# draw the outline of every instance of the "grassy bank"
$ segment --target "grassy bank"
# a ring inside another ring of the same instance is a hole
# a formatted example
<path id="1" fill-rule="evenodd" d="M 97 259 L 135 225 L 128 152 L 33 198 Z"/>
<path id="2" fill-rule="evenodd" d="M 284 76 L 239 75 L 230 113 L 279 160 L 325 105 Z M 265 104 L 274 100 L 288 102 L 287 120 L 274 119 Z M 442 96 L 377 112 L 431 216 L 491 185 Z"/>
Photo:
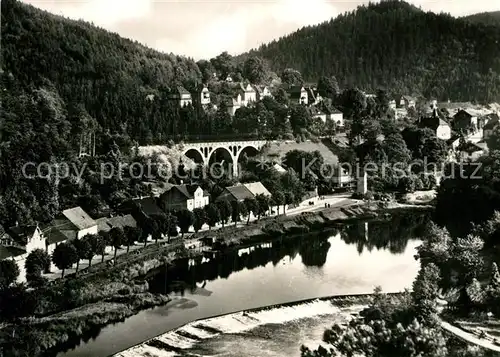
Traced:
<path id="1" fill-rule="evenodd" d="M 55 284 L 33 292 L 33 297 L 38 301 L 35 317 L 22 318 L 4 326 L 1 330 L 0 342 L 5 351 L 13 351 L 8 355 L 31 356 L 40 355 L 43 351 L 66 346 L 73 344 L 81 337 L 105 325 L 120 321 L 143 309 L 164 304 L 169 301 L 167 296 L 150 294 L 147 282 L 136 280 L 153 270 L 169 263 L 174 265 L 177 258 L 194 257 L 204 255 L 203 251 L 186 249 L 181 240 L 168 244 L 151 245 L 136 251 L 132 254 L 120 256 L 115 267 L 95 266 L 90 274 L 84 275 L 71 279 L 63 279 Z M 216 237 L 216 243 L 212 250 L 236 249 L 276 237 L 290 238 L 295 236 L 322 231 L 339 223 L 387 215 L 395 210 L 421 210 L 429 208 L 397 205 L 386 207 L 373 203 L 358 206 L 324 209 L 295 216 L 280 216 L 268 217 L 243 226 L 236 227 L 232 225 L 212 232 L 201 232 L 193 235 L 190 239 L 202 238 L 207 235 Z"/>

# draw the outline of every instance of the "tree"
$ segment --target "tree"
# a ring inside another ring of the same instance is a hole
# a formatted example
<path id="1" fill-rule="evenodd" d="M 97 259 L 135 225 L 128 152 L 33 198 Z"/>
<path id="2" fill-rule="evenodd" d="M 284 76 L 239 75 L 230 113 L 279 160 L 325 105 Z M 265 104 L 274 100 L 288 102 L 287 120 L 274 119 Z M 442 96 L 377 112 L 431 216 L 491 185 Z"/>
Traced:
<path id="1" fill-rule="evenodd" d="M 39 278 L 42 272 L 48 272 L 50 269 L 51 259 L 49 255 L 45 250 L 41 249 L 36 249 L 30 252 L 25 262 L 26 277 L 29 281 L 32 278 Z"/>
<path id="2" fill-rule="evenodd" d="M 186 209 L 183 209 L 176 212 L 177 221 L 183 237 L 185 233 L 189 232 L 189 228 L 193 225 L 194 219 L 194 213 Z"/>
<path id="3" fill-rule="evenodd" d="M 231 216 L 231 211 L 232 209 L 231 204 L 228 200 L 224 199 L 222 200 L 221 200 L 216 203 L 219 212 L 221 223 L 224 228 L 224 224 L 228 221 Z"/>
<path id="4" fill-rule="evenodd" d="M 193 227 L 195 232 L 198 232 L 203 226 L 207 221 L 207 217 L 206 212 L 204 208 L 195 208 L 193 211 L 194 218 L 193 221 Z"/>
<path id="5" fill-rule="evenodd" d="M 89 264 L 89 268 L 92 264 L 92 260 L 93 258 L 96 254 L 98 252 L 96 248 L 100 248 L 99 245 L 98 241 L 99 239 L 98 235 L 94 234 L 86 234 L 81 240 L 81 245 L 79 253 L 80 254 L 82 259 L 87 259 Z"/>
<path id="6" fill-rule="evenodd" d="M 287 68 L 282 72 L 281 77 L 282 82 L 288 85 L 302 85 L 304 82 L 302 78 L 302 76 L 300 72 L 294 69 L 290 68 Z"/>
<path id="7" fill-rule="evenodd" d="M 336 78 L 332 77 L 322 76 L 318 81 L 317 86 L 317 90 L 320 95 L 324 98 L 328 98 L 332 99 L 336 97 L 340 90 L 339 91 L 339 86 Z"/>
<path id="8" fill-rule="evenodd" d="M 71 266 L 79 260 L 78 252 L 74 245 L 70 243 L 63 242 L 63 243 L 58 244 L 54 250 L 52 257 L 52 261 L 57 268 L 62 270 L 62 274 L 61 277 L 65 277 L 64 276 L 65 269 L 71 268 Z"/>
<path id="9" fill-rule="evenodd" d="M 254 213 L 256 216 L 255 212 L 258 212 L 258 206 L 257 201 L 253 198 L 245 198 L 243 202 L 246 207 L 247 215 L 248 213 L 247 220 L 247 225 L 249 224 L 250 216 L 251 213 Z"/>
<path id="10" fill-rule="evenodd" d="M 258 220 L 260 220 L 261 214 L 263 214 L 269 210 L 269 201 L 270 203 L 269 197 L 266 196 L 262 194 L 258 194 L 257 196 L 256 194 L 256 198 L 258 210 Z"/>
<path id="11" fill-rule="evenodd" d="M 102 261 L 103 263 L 107 244 L 108 246 L 109 238 L 109 234 L 106 232 L 102 231 L 97 234 L 97 235 L 96 239 L 94 243 L 95 243 L 94 249 L 95 253 L 101 255 L 101 263 Z"/>
<path id="12" fill-rule="evenodd" d="M 489 150 L 491 151 L 496 150 L 500 150 L 500 126 L 496 125 L 493 130 L 491 134 L 487 137 L 486 142 Z"/>
<path id="13" fill-rule="evenodd" d="M 0 290 L 4 290 L 8 288 L 11 284 L 15 282 L 20 273 L 19 268 L 13 260 L 6 259 L 4 260 L 0 260 Z"/>
<path id="14" fill-rule="evenodd" d="M 242 201 L 231 201 L 231 207 L 232 205 L 231 212 L 231 216 L 233 221 L 236 227 L 238 221 L 240 220 L 240 217 L 245 215 L 247 211 L 246 210 L 246 206 L 244 202 Z"/>
<path id="15" fill-rule="evenodd" d="M 285 204 L 285 196 L 283 192 L 279 191 L 275 192 L 274 192 L 272 196 L 274 202 L 277 207 L 277 213 L 279 216 L 279 206 Z M 283 213 L 285 213 L 284 210 Z"/>
<path id="16" fill-rule="evenodd" d="M 91 246 L 88 241 L 84 241 L 81 239 L 75 239 L 71 242 L 75 247 L 77 251 L 78 257 L 78 259 L 76 263 L 76 272 L 78 272 L 79 268 L 79 264 L 81 259 L 86 259 L 87 254 L 90 254 L 91 248 Z"/>
<path id="17" fill-rule="evenodd" d="M 243 76 L 251 82 L 251 83 L 256 84 L 262 83 L 266 79 L 267 75 L 267 66 L 265 62 L 261 57 L 251 56 L 245 60 L 243 67 Z"/>
<path id="18" fill-rule="evenodd" d="M 356 118 L 361 117 L 364 110 L 366 109 L 367 105 L 366 97 L 360 90 L 351 88 L 352 89 L 347 89 L 342 92 L 339 97 L 339 103 L 345 118 L 352 119 Z"/>
<path id="19" fill-rule="evenodd" d="M 291 191 L 286 191 L 285 194 L 285 198 L 284 211 L 285 213 L 285 209 L 286 205 L 290 205 L 295 203 L 295 196 L 293 192 Z"/>
<path id="20" fill-rule="evenodd" d="M 205 207 L 207 220 L 207 224 L 208 224 L 210 229 L 216 225 L 220 220 L 220 215 L 218 207 L 213 203 L 211 203 Z"/>
<path id="21" fill-rule="evenodd" d="M 142 232 L 141 228 L 137 227 L 126 226 L 124 230 L 125 235 L 126 239 L 127 249 L 127 254 L 129 251 L 130 245 L 136 244 L 135 243 L 135 242 L 140 240 L 142 236 Z"/>
<path id="22" fill-rule="evenodd" d="M 420 318 L 425 319 L 432 318 L 437 312 L 437 304 L 436 300 L 439 296 L 439 286 L 441 278 L 439 269 L 435 264 L 431 263 L 422 267 L 413 284 L 412 297 Z"/>
<path id="23" fill-rule="evenodd" d="M 116 261 L 117 251 L 125 241 L 124 232 L 122 228 L 120 227 L 114 227 L 109 231 L 109 235 L 111 244 L 114 248 L 114 256 L 113 261 L 114 265 L 116 265 Z"/>
<path id="24" fill-rule="evenodd" d="M 300 133 L 302 129 L 306 129 L 311 121 L 311 116 L 309 112 L 305 106 L 301 105 L 296 105 L 291 109 L 290 118 L 290 123 L 294 133 Z"/>

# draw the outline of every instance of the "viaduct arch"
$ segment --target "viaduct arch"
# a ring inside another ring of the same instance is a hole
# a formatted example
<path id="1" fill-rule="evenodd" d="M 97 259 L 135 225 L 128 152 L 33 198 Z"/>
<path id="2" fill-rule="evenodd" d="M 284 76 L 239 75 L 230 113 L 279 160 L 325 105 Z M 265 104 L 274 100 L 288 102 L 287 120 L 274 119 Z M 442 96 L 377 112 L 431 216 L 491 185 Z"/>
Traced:
<path id="1" fill-rule="evenodd" d="M 211 160 L 216 160 L 217 158 L 222 156 L 224 161 L 228 160 L 231 165 L 233 177 L 237 177 L 239 175 L 238 168 L 238 161 L 243 153 L 258 153 L 267 142 L 264 140 L 253 140 L 251 141 L 212 142 L 200 143 L 186 143 L 182 144 L 182 151 L 185 156 L 200 164 L 207 166 L 211 163 Z"/>

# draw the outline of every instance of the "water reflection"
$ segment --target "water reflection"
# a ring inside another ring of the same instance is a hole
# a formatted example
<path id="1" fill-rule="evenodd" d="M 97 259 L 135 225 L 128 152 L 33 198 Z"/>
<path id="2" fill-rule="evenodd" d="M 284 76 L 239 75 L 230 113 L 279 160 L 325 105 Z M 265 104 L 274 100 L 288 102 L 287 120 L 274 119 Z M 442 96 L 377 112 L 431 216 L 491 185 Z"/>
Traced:
<path id="1" fill-rule="evenodd" d="M 256 307 L 336 294 L 354 294 L 370 292 L 376 285 L 384 286 L 384 291 L 400 291 L 410 285 L 418 270 L 418 264 L 413 258 L 413 248 L 418 242 L 408 243 L 410 239 L 417 239 L 422 236 L 429 216 L 414 212 L 405 214 L 396 214 L 387 219 L 346 225 L 342 224 L 320 234 L 273 240 L 264 244 L 226 252 L 216 257 L 204 257 L 195 261 L 183 260 L 168 268 L 162 267 L 148 277 L 150 291 L 160 293 L 177 293 L 198 304 L 196 308 L 180 309 L 157 308 L 150 311 L 144 311 L 118 324 L 104 328 L 94 342 L 84 343 L 74 350 L 58 355 L 62 357 L 89 357 L 109 355 L 170 329 L 200 318 Z M 94 332 L 86 338 L 94 339 L 99 332 Z M 71 341 L 75 347 L 78 341 Z"/>
<path id="2" fill-rule="evenodd" d="M 321 267 L 326 263 L 328 252 L 331 246 L 328 238 L 338 235 L 347 244 L 357 246 L 357 251 L 361 255 L 365 249 L 371 252 L 374 248 L 387 250 L 393 254 L 402 254 L 405 250 L 410 239 L 417 239 L 423 235 L 430 216 L 425 213 L 420 214 L 399 212 L 382 219 L 370 221 L 360 221 L 347 225 L 339 225 L 332 230 L 317 234 L 287 239 L 277 239 L 267 243 L 236 250 L 227 251 L 210 259 L 200 258 L 196 261 L 185 259 L 177 262 L 175 266 L 169 267 L 167 271 L 160 271 L 149 280 L 150 291 L 156 293 L 169 293 L 173 292 L 184 294 L 185 290 L 193 293 L 199 284 L 208 281 L 212 281 L 221 278 L 226 279 L 232 274 L 246 269 L 251 270 L 259 267 L 263 267 L 272 262 L 274 266 L 284 258 L 288 256 L 292 260 L 299 254 L 304 267 Z"/>

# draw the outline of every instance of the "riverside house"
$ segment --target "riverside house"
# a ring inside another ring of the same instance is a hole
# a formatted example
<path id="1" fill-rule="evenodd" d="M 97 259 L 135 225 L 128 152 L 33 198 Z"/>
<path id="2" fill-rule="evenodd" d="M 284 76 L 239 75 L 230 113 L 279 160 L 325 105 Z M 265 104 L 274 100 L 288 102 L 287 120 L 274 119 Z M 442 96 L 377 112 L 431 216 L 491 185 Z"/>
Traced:
<path id="1" fill-rule="evenodd" d="M 47 241 L 42 231 L 38 225 L 21 226 L 17 225 L 10 228 L 7 233 L 0 225 L 0 260 L 9 259 L 13 260 L 18 267 L 20 273 L 17 280 L 19 282 L 25 282 L 26 280 L 25 263 L 28 256 L 33 250 L 38 249 L 47 250 Z"/>
<path id="2" fill-rule="evenodd" d="M 160 204 L 164 210 L 176 210 L 185 209 L 192 211 L 196 208 L 202 208 L 209 204 L 209 194 L 198 185 L 190 185 L 184 184 L 182 185 L 178 185 L 172 186 L 170 190 L 161 195 L 160 200 Z"/>

